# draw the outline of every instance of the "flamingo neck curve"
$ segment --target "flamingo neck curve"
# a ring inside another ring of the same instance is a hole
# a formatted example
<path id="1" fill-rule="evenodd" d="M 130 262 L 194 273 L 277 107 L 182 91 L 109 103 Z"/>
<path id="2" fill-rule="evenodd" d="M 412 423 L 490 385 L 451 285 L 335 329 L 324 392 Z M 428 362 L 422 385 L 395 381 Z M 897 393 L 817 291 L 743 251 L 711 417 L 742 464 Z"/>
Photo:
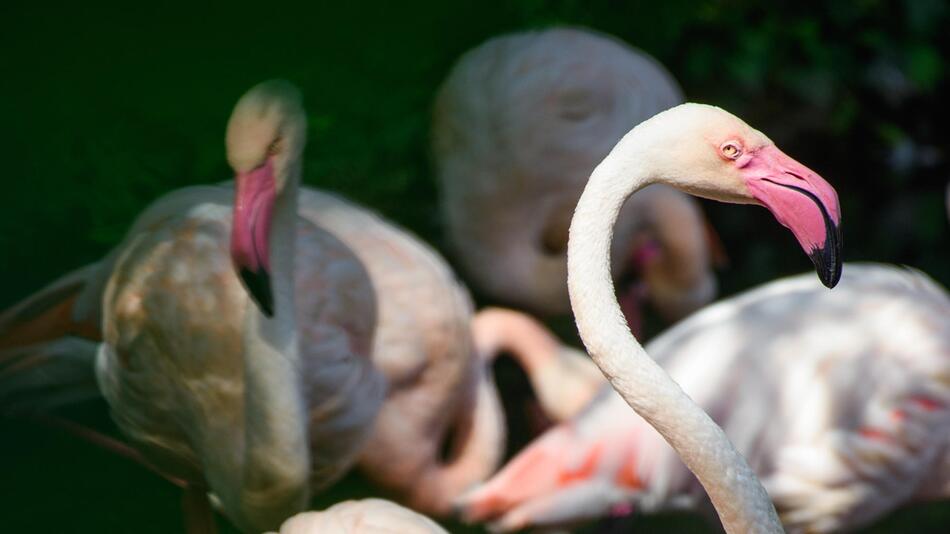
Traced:
<path id="1" fill-rule="evenodd" d="M 647 185 L 665 181 L 651 167 L 651 152 L 644 147 L 648 130 L 638 127 L 626 135 L 594 171 L 577 205 L 570 229 L 568 249 L 568 289 L 579 333 L 591 357 L 623 399 L 667 440 L 708 493 L 726 531 L 731 534 L 783 532 L 772 502 L 746 461 L 736 450 L 720 427 L 682 391 L 678 384 L 651 358 L 631 333 L 615 297 L 610 268 L 610 250 L 614 226 L 621 208 L 628 197 Z"/>

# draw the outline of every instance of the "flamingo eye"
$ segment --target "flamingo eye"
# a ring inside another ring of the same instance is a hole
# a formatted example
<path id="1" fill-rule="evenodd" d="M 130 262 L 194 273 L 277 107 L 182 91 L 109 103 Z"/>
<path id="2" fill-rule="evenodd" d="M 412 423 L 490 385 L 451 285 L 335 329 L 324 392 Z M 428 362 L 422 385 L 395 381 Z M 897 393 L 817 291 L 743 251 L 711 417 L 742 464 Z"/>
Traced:
<path id="1" fill-rule="evenodd" d="M 268 156 L 273 156 L 280 152 L 281 147 L 282 143 L 282 138 L 278 137 L 268 146 L 267 153 Z"/>
<path id="2" fill-rule="evenodd" d="M 720 151 L 723 156 L 728 159 L 734 160 L 738 158 L 742 155 L 742 149 L 740 145 L 735 141 L 727 141 L 720 146 Z"/>

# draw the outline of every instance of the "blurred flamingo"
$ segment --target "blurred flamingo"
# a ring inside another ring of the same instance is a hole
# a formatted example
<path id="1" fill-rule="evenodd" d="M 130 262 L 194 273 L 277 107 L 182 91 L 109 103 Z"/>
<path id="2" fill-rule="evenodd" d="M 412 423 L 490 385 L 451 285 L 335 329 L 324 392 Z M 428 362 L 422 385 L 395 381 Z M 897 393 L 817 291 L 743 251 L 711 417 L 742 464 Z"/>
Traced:
<path id="1" fill-rule="evenodd" d="M 149 462 L 169 475 L 186 481 L 199 503 L 207 491 L 214 494 L 224 514 L 245 532 L 272 528 L 307 505 L 312 491 L 331 484 L 355 462 L 383 398 L 384 384 L 369 358 L 375 315 L 371 282 L 355 256 L 331 234 L 297 217 L 297 194 L 306 126 L 298 92 L 286 82 L 268 82 L 254 87 L 239 100 L 228 124 L 226 140 L 228 161 L 236 173 L 235 187 L 199 187 L 179 190 L 159 200 L 142 214 L 120 246 L 105 289 L 102 312 L 103 341 L 96 359 L 97 380 L 117 425 Z M 196 522 L 192 512 L 190 528 L 207 529 L 207 519 Z"/>
<path id="2" fill-rule="evenodd" d="M 278 534 L 449 534 L 429 518 L 389 501 L 375 498 L 361 500 L 340 502 L 323 511 L 317 512 L 304 512 L 288 519 L 281 527 Z"/>
<path id="3" fill-rule="evenodd" d="M 334 196 L 311 189 L 301 190 L 300 213 L 337 237 L 356 254 L 369 273 L 377 298 L 379 317 L 372 358 L 377 369 L 387 377 L 388 391 L 373 433 L 360 458 L 360 466 L 368 478 L 413 508 L 438 517 L 451 514 L 453 499 L 494 473 L 503 458 L 506 431 L 503 413 L 486 359 L 480 357 L 473 344 L 471 326 L 473 311 L 468 293 L 442 258 L 421 240 L 368 210 Z"/>
<path id="4" fill-rule="evenodd" d="M 438 93 L 432 128 L 434 160 L 441 187 L 441 209 L 449 240 L 467 277 L 475 287 L 491 298 L 542 314 L 560 314 L 569 311 L 566 255 L 568 227 L 573 210 L 592 170 L 632 126 L 683 101 L 682 92 L 667 71 L 652 58 L 614 38 L 587 30 L 562 28 L 513 34 L 494 38 L 461 57 Z M 612 271 L 630 324 L 636 331 L 640 322 L 639 302 L 648 298 L 666 320 L 676 320 L 713 299 L 717 285 L 710 266 L 714 258 L 723 261 L 722 249 L 694 200 L 664 184 L 644 189 L 623 208 L 612 244 Z"/>
<path id="5" fill-rule="evenodd" d="M 908 500 L 950 498 L 950 411 L 950 295 L 920 272 L 877 265 L 850 265 L 835 291 L 827 292 L 810 276 L 798 276 L 776 281 L 705 309 L 650 342 L 647 350 L 724 429 L 763 480 L 788 530 L 795 532 L 835 532 L 865 526 Z M 462 499 L 464 514 L 471 520 L 491 520 L 503 530 L 580 521 L 637 510 L 648 512 L 703 504 L 703 491 L 663 439 L 613 392 L 606 390 L 577 417 L 549 431 L 510 462 L 497 476 Z"/>
<path id="6" fill-rule="evenodd" d="M 526 373 L 536 398 L 528 401 L 525 407 L 529 435 L 537 435 L 553 422 L 565 421 L 584 408 L 606 383 L 604 376 L 587 355 L 564 344 L 539 322 L 528 315 L 514 310 L 499 308 L 485 308 L 477 313 L 472 323 L 475 343 L 479 352 L 486 361 L 492 361 L 501 354 L 509 354 Z"/>
<path id="7" fill-rule="evenodd" d="M 303 267 L 309 272 L 323 269 L 319 284 L 300 288 L 300 292 L 326 295 L 337 284 L 352 284 L 353 272 L 365 277 L 367 291 L 349 305 L 354 310 L 367 306 L 363 313 L 370 326 L 352 329 L 350 336 L 360 335 L 360 349 L 371 355 L 376 370 L 386 378 L 385 401 L 380 410 L 370 438 L 351 443 L 367 476 L 402 501 L 433 515 L 449 515 L 453 499 L 494 472 L 502 460 L 505 436 L 504 419 L 490 371 L 474 349 L 471 332 L 472 308 L 467 292 L 438 254 L 415 237 L 368 210 L 333 195 L 308 188 L 298 188 L 298 212 L 302 219 L 331 235 L 345 250 L 333 254 L 358 261 L 360 265 L 326 265 L 317 249 L 297 261 L 313 262 Z M 5 313 L 0 328 L 6 328 L 5 344 L 16 346 L 5 351 L 6 379 L 0 379 L 0 392 L 5 393 L 5 408 L 47 412 L 58 405 L 100 395 L 91 370 L 99 334 L 95 324 L 100 311 L 94 295 L 113 271 L 122 246 L 103 261 L 72 273 Z M 156 204 L 129 233 L 134 238 L 155 219 L 150 213 L 186 208 L 191 197 L 179 191 Z M 361 402 L 347 395 L 335 397 L 326 392 L 324 403 Z M 443 458 L 443 445 L 451 444 L 448 458 Z M 197 258 L 187 268 L 202 268 Z M 341 471 L 352 462 L 340 462 Z"/>
<path id="8" fill-rule="evenodd" d="M 363 277 L 358 295 L 349 288 L 350 301 L 338 303 L 359 316 L 361 322 L 343 325 L 346 338 L 364 355 L 371 354 L 375 371 L 385 376 L 385 403 L 380 407 L 374 379 L 367 378 L 366 388 L 373 389 L 364 402 L 348 382 L 330 372 L 326 377 L 335 387 L 320 390 L 327 417 L 337 410 L 356 411 L 373 431 L 359 439 L 335 439 L 335 454 L 339 459 L 327 481 L 334 480 L 352 465 L 351 456 L 357 456 L 367 476 L 402 501 L 436 516 L 450 514 L 453 499 L 494 472 L 502 459 L 505 435 L 504 418 L 489 371 L 474 349 L 471 332 L 472 308 L 467 292 L 441 258 L 429 246 L 371 212 L 336 196 L 306 188 L 298 189 L 298 212 L 303 220 L 321 230 L 336 248 L 298 245 L 298 270 L 321 275 L 297 291 L 297 300 L 327 299 L 338 284 L 356 287 L 355 277 Z M 100 263 L 73 272 L 4 314 L 0 326 L 5 329 L 5 368 L 0 387 L 7 410 L 47 411 L 62 404 L 100 395 L 92 372 L 98 334 L 96 323 L 101 312 L 94 296 L 121 265 L 116 259 L 129 255 L 124 244 Z M 204 195 L 228 195 L 226 187 L 207 187 L 177 192 L 156 203 L 134 226 L 127 241 L 137 243 L 146 239 L 140 235 L 167 214 L 188 209 Z M 201 271 L 211 259 L 195 255 L 191 261 L 177 261 L 178 269 Z M 298 317 L 298 326 L 319 331 L 327 328 L 317 316 Z M 321 367 L 312 369 L 305 379 L 319 386 Z M 227 323 L 229 317 L 215 315 L 208 318 Z M 445 443 L 451 445 L 448 458 L 442 458 Z M 215 334 L 229 334 L 220 327 Z"/>

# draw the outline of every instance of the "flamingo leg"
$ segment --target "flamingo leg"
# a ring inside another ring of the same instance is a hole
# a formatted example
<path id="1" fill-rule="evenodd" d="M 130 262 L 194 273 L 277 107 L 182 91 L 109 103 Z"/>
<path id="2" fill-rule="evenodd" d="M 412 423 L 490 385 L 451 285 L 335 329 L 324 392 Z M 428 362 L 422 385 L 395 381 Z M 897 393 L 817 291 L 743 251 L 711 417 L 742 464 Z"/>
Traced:
<path id="1" fill-rule="evenodd" d="M 217 534 L 217 527 L 212 509 L 205 489 L 191 484 L 186 484 L 183 489 L 182 498 L 182 508 L 185 524 L 185 530 L 186 534 Z"/>

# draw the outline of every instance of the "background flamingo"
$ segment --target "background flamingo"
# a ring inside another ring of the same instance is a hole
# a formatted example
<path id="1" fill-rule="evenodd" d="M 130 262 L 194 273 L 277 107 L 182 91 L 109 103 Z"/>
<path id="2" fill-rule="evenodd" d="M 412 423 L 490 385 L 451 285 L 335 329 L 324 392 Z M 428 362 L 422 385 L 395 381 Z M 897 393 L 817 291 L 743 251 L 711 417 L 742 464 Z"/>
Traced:
<path id="1" fill-rule="evenodd" d="M 948 420 L 950 359 L 950 295 L 920 272 L 884 266 L 850 264 L 835 291 L 826 291 L 808 274 L 776 281 L 705 309 L 650 342 L 647 349 L 696 402 L 714 417 L 761 477 L 790 532 L 835 532 L 867 525 L 910 499 L 950 498 L 950 477 Z M 463 499 L 465 514 L 471 519 L 495 521 L 502 528 L 574 522 L 634 510 L 647 512 L 679 507 L 702 508 L 704 498 L 700 486 L 662 438 L 615 394 L 606 390 L 578 416 L 543 435 L 493 479 Z"/>
<path id="2" fill-rule="evenodd" d="M 149 461 L 170 475 L 187 481 L 198 493 L 213 491 L 224 513 L 245 532 L 273 527 L 308 504 L 311 490 L 328 486 L 355 461 L 382 400 L 383 382 L 369 361 L 369 346 L 376 318 L 370 280 L 356 258 L 328 232 L 297 218 L 297 190 L 306 124 L 297 91 L 285 83 L 271 82 L 255 87 L 237 103 L 227 131 L 228 160 L 236 174 L 235 193 L 224 187 L 191 188 L 171 194 L 169 204 L 159 200 L 142 217 L 123 245 L 103 296 L 103 341 L 96 362 L 97 379 L 117 424 Z M 182 210 L 182 196 L 187 196 L 193 204 Z M 326 273 L 336 274 L 328 286 Z"/>
<path id="3" fill-rule="evenodd" d="M 353 309 L 369 305 L 362 313 L 375 324 L 375 339 L 367 329 L 354 329 L 351 335 L 361 335 L 360 346 L 372 354 L 373 366 L 386 377 L 386 398 L 368 443 L 359 462 L 369 478 L 403 501 L 435 515 L 448 515 L 453 499 L 494 472 L 504 452 L 505 429 L 501 408 L 486 362 L 474 350 L 470 328 L 472 309 L 468 294 L 439 255 L 415 237 L 365 209 L 332 195 L 308 188 L 300 188 L 298 210 L 302 218 L 334 236 L 361 264 L 352 273 L 367 272 L 374 295 L 363 293 Z M 29 344 L 6 350 L 7 377 L 2 388 L 7 410 L 48 411 L 56 406 L 99 395 L 91 373 L 96 344 L 92 340 L 69 335 L 75 333 L 97 339 L 96 318 L 100 314 L 94 293 L 113 268 L 117 251 L 98 264 L 74 272 L 5 313 L 0 323 L 6 327 L 5 345 Z M 320 285 L 306 290 L 324 294 L 337 283 L 346 284 L 353 274 L 342 265 L 322 270 Z M 186 208 L 192 197 L 180 192 L 157 203 L 152 211 L 162 213 Z M 129 234 L 135 236 L 155 218 L 147 213 Z M 360 401 L 326 392 L 326 403 Z M 300 261 L 313 261 L 308 270 L 326 267 L 316 254 Z M 442 449 L 451 441 L 449 458 L 442 459 Z M 64 337 L 30 345 L 34 341 L 59 335 Z M 350 462 L 341 462 L 338 469 L 345 470 Z M 378 306 L 378 318 L 374 315 L 373 302 Z"/>
<path id="4" fill-rule="evenodd" d="M 673 78 L 654 59 L 612 37 L 582 29 L 553 29 L 497 36 L 462 56 L 438 93 L 432 127 L 432 143 L 441 191 L 441 211 L 449 240 L 463 270 L 474 286 L 490 298 L 544 314 L 567 313 L 566 264 L 567 232 L 573 210 L 592 169 L 633 125 L 683 101 L 682 93 Z M 667 320 L 675 320 L 713 299 L 717 286 L 711 270 L 712 255 L 723 255 L 695 200 L 667 186 L 653 186 L 631 200 L 622 211 L 612 245 L 612 270 L 632 326 L 639 324 L 638 302 L 646 296 Z"/>
<path id="5" fill-rule="evenodd" d="M 319 512 L 305 512 L 288 519 L 281 527 L 278 534 L 389 534 L 393 533 L 408 534 L 447 534 L 447 532 L 430 519 L 413 511 L 386 500 L 372 498 L 356 501 L 345 501 Z"/>

